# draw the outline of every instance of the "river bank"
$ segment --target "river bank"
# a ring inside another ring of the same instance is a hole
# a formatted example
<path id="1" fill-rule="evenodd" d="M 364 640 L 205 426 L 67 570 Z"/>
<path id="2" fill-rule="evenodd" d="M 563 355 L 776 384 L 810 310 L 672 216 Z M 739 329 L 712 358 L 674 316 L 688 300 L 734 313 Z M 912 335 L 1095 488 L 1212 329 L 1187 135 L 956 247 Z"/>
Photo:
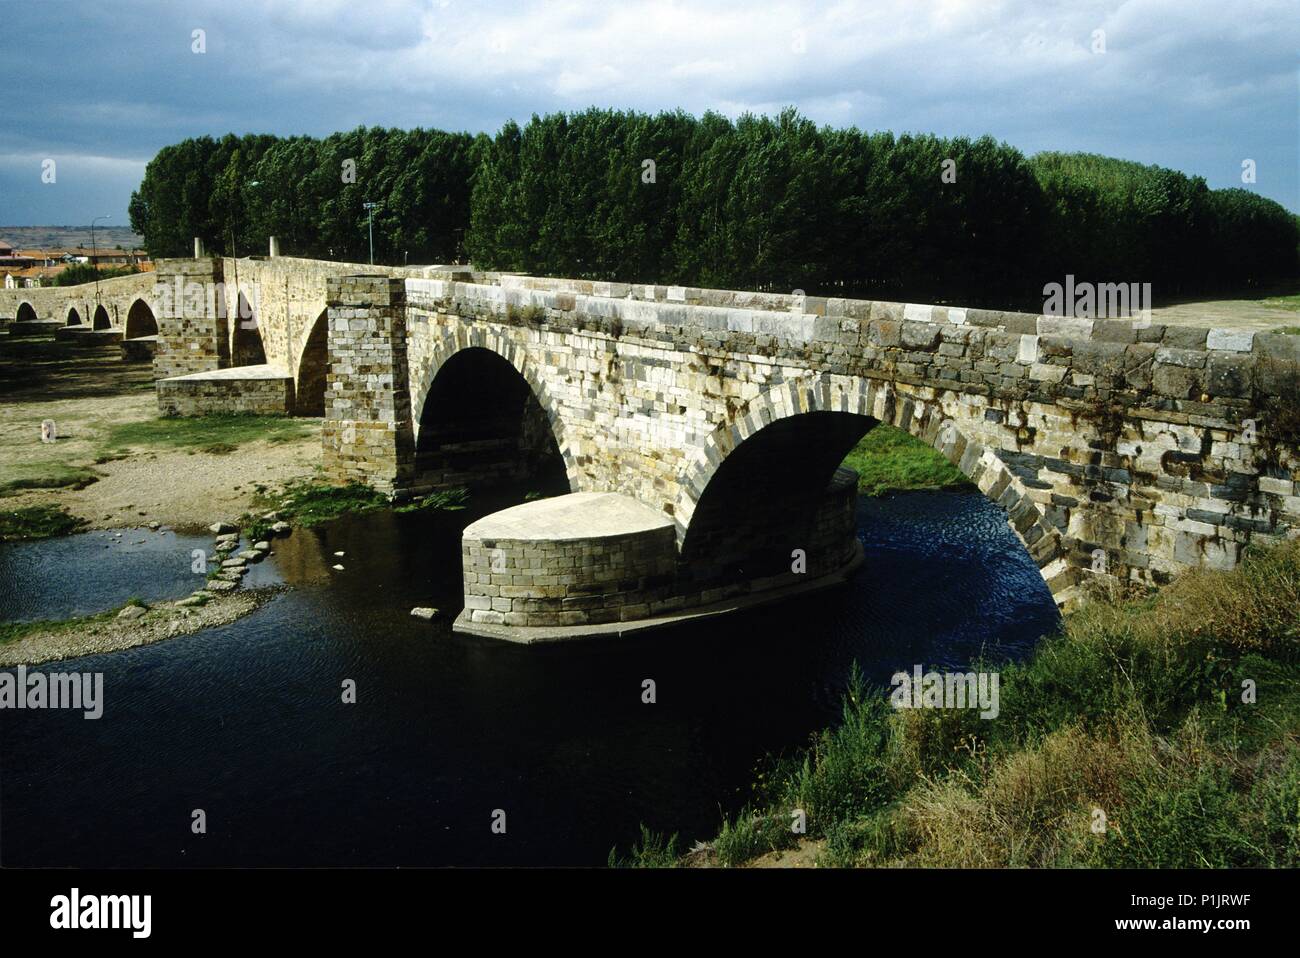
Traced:
<path id="1" fill-rule="evenodd" d="M 647 866 L 848 867 L 1296 867 L 1300 862 L 1300 541 L 1255 553 L 1232 572 L 1202 571 L 1181 577 L 1158 595 L 1126 600 L 1099 598 L 1078 611 L 1023 664 L 974 666 L 1000 675 L 1000 711 L 988 722 L 970 709 L 893 707 L 888 689 L 852 683 L 838 724 L 817 734 L 805 751 L 766 763 L 753 782 L 750 806 L 726 820 L 714 838 L 686 850 L 676 838 L 648 832 L 625 859 L 611 853 L 611 862 Z"/>
<path id="2" fill-rule="evenodd" d="M 282 587 L 264 587 L 213 596 L 201 604 L 184 605 L 185 599 L 148 606 L 131 604 L 103 613 L 66 620 L 0 626 L 0 667 L 28 666 L 133 648 L 231 623 L 261 607 L 280 591 Z"/>

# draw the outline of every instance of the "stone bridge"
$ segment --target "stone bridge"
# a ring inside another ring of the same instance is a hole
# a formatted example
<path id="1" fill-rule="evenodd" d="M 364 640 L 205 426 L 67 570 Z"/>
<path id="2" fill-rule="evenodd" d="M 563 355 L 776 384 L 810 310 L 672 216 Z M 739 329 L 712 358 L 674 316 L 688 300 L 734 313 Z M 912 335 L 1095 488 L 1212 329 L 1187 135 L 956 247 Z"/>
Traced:
<path id="1" fill-rule="evenodd" d="M 1060 607 L 1072 607 L 1094 583 L 1160 585 L 1184 569 L 1235 566 L 1247 545 L 1293 536 L 1300 523 L 1296 474 L 1300 433 L 1300 337 L 1115 320 L 1058 317 L 936 306 L 526 277 L 453 267 L 381 268 L 270 257 L 160 261 L 157 288 L 193 289 L 195 296 L 157 293 L 159 403 L 165 413 L 246 410 L 323 414 L 323 468 L 338 481 L 358 480 L 403 498 L 447 487 L 519 483 L 557 495 L 525 502 L 470 524 L 463 536 L 465 603 L 458 629 L 526 641 L 629 632 L 806 592 L 842 581 L 862 558 L 854 530 L 855 479 L 839 465 L 861 435 L 886 422 L 934 446 L 1004 511 Z M 222 298 L 197 293 L 236 286 L 250 308 L 227 320 Z"/>
<path id="2" fill-rule="evenodd" d="M 55 334 L 57 338 L 86 343 L 121 343 L 124 357 L 147 360 L 153 353 L 156 341 L 158 304 L 155 295 L 156 278 L 153 273 L 145 272 L 76 286 L 26 288 L 0 290 L 0 321 L 8 320 L 8 333 L 13 336 Z"/>

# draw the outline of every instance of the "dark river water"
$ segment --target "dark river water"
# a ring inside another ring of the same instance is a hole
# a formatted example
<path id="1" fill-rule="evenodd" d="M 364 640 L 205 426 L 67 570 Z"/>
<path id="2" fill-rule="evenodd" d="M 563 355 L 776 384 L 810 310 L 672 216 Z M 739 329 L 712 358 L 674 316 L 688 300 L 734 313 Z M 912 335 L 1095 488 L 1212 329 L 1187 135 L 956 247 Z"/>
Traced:
<path id="1" fill-rule="evenodd" d="M 642 824 L 692 840 L 714 835 L 723 814 L 741 806 L 762 756 L 799 747 L 835 718 L 853 663 L 882 685 L 898 668 L 963 666 L 976 657 L 1021 658 L 1057 621 L 1050 594 L 998 508 L 976 493 L 913 493 L 859 502 L 858 519 L 867 562 L 847 587 L 730 618 L 616 641 L 526 648 L 450 632 L 460 599 L 459 530 L 472 514 L 353 517 L 275 541 L 276 556 L 257 567 L 256 582 L 281 579 L 291 587 L 258 611 L 230 625 L 132 650 L 43 666 L 42 670 L 104 672 L 104 717 L 94 722 L 70 711 L 0 711 L 0 861 L 7 865 L 150 866 L 203 865 L 603 865 L 612 846 L 626 851 Z M 136 530 L 115 541 L 101 532 L 34 544 L 0 546 L 0 619 L 59 617 L 110 608 L 135 595 L 148 600 L 184 595 L 200 583 L 190 569 L 190 551 L 212 541 Z M 446 610 L 434 623 L 410 617 L 415 604 Z M 642 704 L 642 681 L 656 681 L 657 703 Z M 195 808 L 206 813 L 207 834 L 190 831 Z M 356 682 L 356 704 L 341 701 L 344 681 Z M 498 808 L 507 814 L 504 836 L 490 828 Z"/>

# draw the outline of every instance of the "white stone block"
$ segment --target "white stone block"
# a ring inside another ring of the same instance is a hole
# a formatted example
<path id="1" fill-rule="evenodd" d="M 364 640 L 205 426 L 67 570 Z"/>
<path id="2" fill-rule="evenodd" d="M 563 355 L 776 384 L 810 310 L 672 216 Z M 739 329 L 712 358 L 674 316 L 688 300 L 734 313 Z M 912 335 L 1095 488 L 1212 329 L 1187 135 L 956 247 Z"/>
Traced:
<path id="1" fill-rule="evenodd" d="M 1221 328 L 1212 328 L 1207 335 L 1206 348 L 1213 349 L 1240 352 L 1250 352 L 1253 347 L 1254 331 Z"/>

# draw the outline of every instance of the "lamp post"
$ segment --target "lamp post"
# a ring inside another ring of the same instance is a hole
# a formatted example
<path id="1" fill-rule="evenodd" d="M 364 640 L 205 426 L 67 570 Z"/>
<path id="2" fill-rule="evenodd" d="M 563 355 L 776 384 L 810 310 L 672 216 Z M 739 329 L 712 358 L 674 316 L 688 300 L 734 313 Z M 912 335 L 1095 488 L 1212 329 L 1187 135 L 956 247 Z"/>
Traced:
<path id="1" fill-rule="evenodd" d="M 95 231 L 95 223 L 100 219 L 109 219 L 111 215 L 102 215 L 92 219 L 91 223 L 92 243 L 92 268 L 95 274 L 96 294 L 96 303 L 97 311 L 100 304 L 99 270 L 97 260 L 97 243 Z M 91 320 L 91 325 L 94 326 L 94 318 L 92 315 Z"/>
<path id="2" fill-rule="evenodd" d="M 368 214 L 369 227 L 370 265 L 373 265 L 373 210 L 381 204 L 374 202 L 368 202 L 363 203 L 363 207 L 367 210 Z"/>

